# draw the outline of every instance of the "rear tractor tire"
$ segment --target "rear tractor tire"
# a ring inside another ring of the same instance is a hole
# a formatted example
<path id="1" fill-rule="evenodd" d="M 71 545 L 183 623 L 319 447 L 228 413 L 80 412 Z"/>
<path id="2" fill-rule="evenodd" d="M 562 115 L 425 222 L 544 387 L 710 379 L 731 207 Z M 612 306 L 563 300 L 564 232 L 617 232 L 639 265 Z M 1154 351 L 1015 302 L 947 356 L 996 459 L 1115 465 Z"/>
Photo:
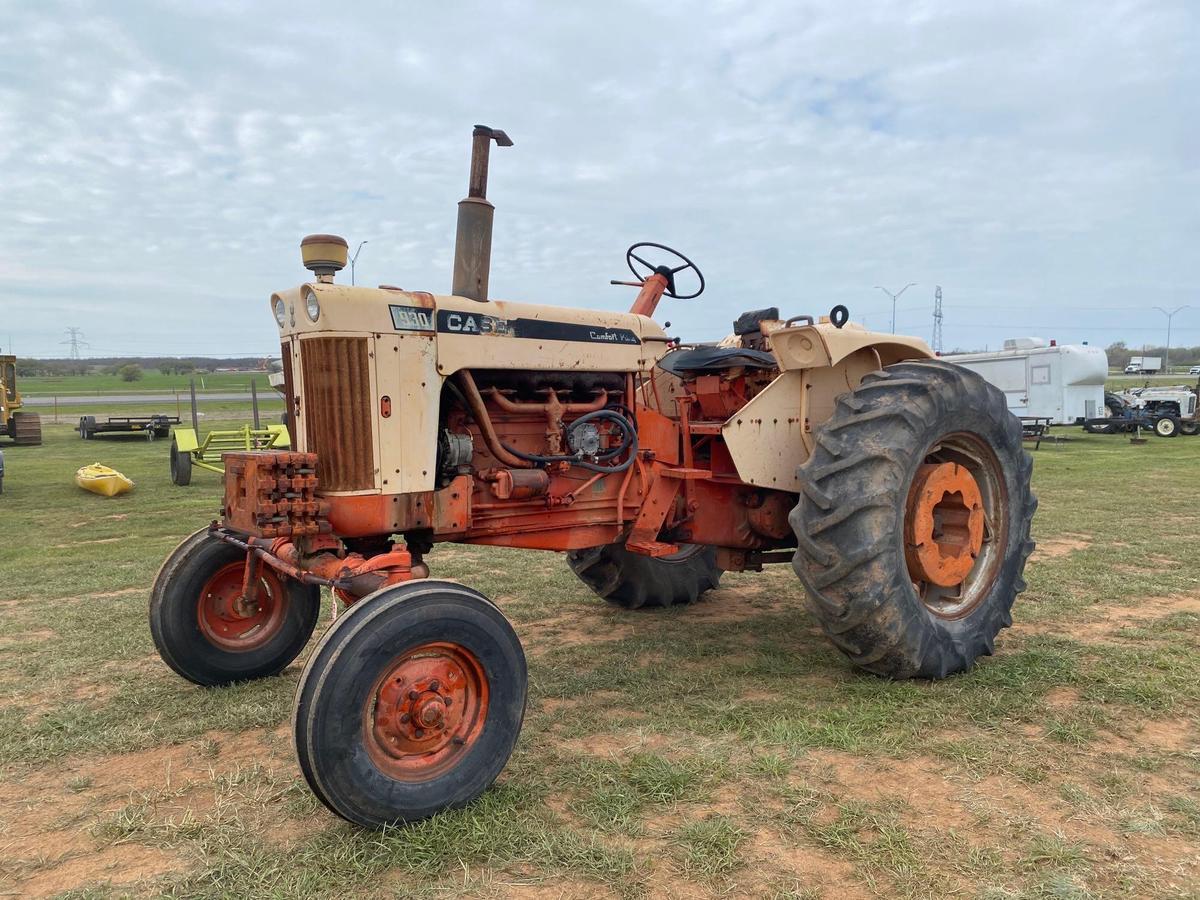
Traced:
<path id="1" fill-rule="evenodd" d="M 567 558 L 572 571 L 595 593 L 609 602 L 625 608 L 662 607 L 696 602 L 704 593 L 718 585 L 722 572 L 717 566 L 715 548 L 702 545 L 683 545 L 678 553 L 671 556 L 654 558 L 630 551 L 622 544 L 618 543 L 595 548 L 569 552 Z"/>
<path id="2" fill-rule="evenodd" d="M 16 412 L 11 415 L 9 422 L 9 432 L 15 444 L 19 445 L 36 446 L 42 444 L 42 434 L 39 414 L 34 413 Z"/>
<path id="3" fill-rule="evenodd" d="M 458 584 L 423 579 L 383 589 L 355 603 L 323 636 L 302 674 L 293 711 L 293 735 L 302 773 L 316 796 L 335 814 L 367 828 L 417 820 L 470 803 L 490 786 L 507 763 L 519 735 L 526 706 L 527 667 L 520 641 L 500 610 L 479 593 Z"/>
<path id="4" fill-rule="evenodd" d="M 818 429 L 813 453 L 799 470 L 804 492 L 790 518 L 799 543 L 793 566 L 809 593 L 810 606 L 830 640 L 860 668 L 889 678 L 940 678 L 969 669 L 979 656 L 992 653 L 997 632 L 1011 624 L 1011 605 L 1024 588 L 1023 569 L 1031 551 L 1030 526 L 1037 503 L 1030 489 L 1031 457 L 1023 450 L 1020 422 L 1008 412 L 1004 394 L 972 372 L 938 360 L 899 363 L 865 377 L 858 388 L 839 397 L 832 417 Z"/>
<path id="5" fill-rule="evenodd" d="M 300 653 L 314 630 L 320 611 L 320 589 L 315 585 L 307 585 L 281 575 L 264 563 L 260 567 L 254 607 L 238 609 L 236 602 L 241 595 L 246 553 L 213 537 L 204 529 L 188 537 L 173 551 L 160 570 L 152 588 L 149 614 L 151 634 L 160 656 L 176 673 L 198 685 L 214 686 L 279 674 Z"/>
<path id="6" fill-rule="evenodd" d="M 170 473 L 172 483 L 178 486 L 187 486 L 191 483 L 192 469 L 192 461 L 190 453 L 184 451 L 180 451 L 176 441 L 172 439 L 170 454 Z"/>

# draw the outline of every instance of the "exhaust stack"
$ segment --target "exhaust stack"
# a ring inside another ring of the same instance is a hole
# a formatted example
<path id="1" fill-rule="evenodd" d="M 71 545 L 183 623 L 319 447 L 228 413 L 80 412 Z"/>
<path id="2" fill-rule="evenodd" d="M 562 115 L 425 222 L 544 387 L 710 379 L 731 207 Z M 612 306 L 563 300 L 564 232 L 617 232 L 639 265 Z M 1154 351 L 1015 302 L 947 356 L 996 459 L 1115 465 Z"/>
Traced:
<path id="1" fill-rule="evenodd" d="M 472 153 L 468 196 L 459 202 L 452 287 L 452 294 L 480 301 L 487 301 L 494 207 L 486 198 L 490 143 L 494 139 L 499 147 L 510 147 L 514 144 L 504 131 L 477 124 L 473 131 Z"/>

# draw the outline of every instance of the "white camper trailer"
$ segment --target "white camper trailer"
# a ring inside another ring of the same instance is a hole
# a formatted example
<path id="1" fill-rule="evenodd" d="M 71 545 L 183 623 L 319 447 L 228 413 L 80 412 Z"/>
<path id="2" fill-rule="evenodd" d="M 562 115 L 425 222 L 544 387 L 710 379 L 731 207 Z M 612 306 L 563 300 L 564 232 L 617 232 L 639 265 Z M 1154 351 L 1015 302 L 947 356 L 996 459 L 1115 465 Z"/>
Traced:
<path id="1" fill-rule="evenodd" d="M 1005 341 L 1003 351 L 946 355 L 943 359 L 975 371 L 1006 394 L 1010 411 L 1018 417 L 1049 419 L 1051 424 L 1076 424 L 1084 419 L 1104 416 L 1104 386 L 1108 373 L 1107 355 L 1103 350 L 1085 345 L 1058 345 L 1040 338 L 1016 338 Z"/>

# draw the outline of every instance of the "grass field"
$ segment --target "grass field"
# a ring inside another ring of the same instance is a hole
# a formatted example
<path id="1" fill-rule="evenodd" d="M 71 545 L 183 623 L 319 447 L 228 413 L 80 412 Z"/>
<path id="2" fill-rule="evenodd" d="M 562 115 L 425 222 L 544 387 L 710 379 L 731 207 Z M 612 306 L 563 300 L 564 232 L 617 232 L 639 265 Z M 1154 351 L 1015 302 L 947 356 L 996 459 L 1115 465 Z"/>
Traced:
<path id="1" fill-rule="evenodd" d="M 216 515 L 220 481 L 201 471 L 187 490 L 169 484 L 165 444 L 131 440 L 84 444 L 64 425 L 47 427 L 45 447 L 4 449 L 9 472 L 0 506 L 0 825 L 0 892 L 15 896 L 330 897 L 913 897 L 1054 898 L 1200 896 L 1200 582 L 1195 536 L 1200 526 L 1200 438 L 1155 439 L 1134 447 L 1123 436 L 1082 436 L 1036 453 L 1037 541 L 1013 627 L 973 672 L 938 683 L 893 683 L 856 673 L 818 632 L 789 566 L 725 577 L 720 588 L 694 608 L 624 613 L 591 596 L 557 556 L 442 545 L 429 559 L 435 575 L 460 579 L 494 598 L 513 620 L 529 654 L 531 693 L 523 738 L 501 780 L 474 806 L 410 827 L 369 834 L 336 820 L 314 801 L 296 772 L 287 723 L 298 666 L 278 678 L 217 690 L 200 690 L 175 677 L 154 653 L 146 625 L 147 588 L 172 545 Z M 100 459 L 137 481 L 133 494 L 108 500 L 83 493 L 70 480 L 76 466 Z"/>
<path id="2" fill-rule="evenodd" d="M 88 394 L 180 391 L 186 393 L 189 389 L 189 382 L 194 379 L 198 391 L 250 391 L 250 381 L 255 378 L 260 392 L 270 391 L 267 373 L 225 372 L 189 375 L 167 375 L 153 369 L 144 369 L 142 378 L 133 382 L 125 382 L 118 375 L 93 374 L 74 376 L 51 376 L 23 377 L 19 379 L 19 390 L 28 396 L 49 395 L 71 396 Z"/>

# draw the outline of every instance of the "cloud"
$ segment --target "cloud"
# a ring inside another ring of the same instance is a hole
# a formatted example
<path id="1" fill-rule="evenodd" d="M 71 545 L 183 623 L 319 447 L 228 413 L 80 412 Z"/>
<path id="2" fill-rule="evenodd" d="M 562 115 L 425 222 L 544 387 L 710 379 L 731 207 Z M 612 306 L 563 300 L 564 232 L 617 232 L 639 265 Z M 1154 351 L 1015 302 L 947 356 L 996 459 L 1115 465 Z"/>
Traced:
<path id="1" fill-rule="evenodd" d="M 727 2 L 543 4 L 362 5 L 331 18 L 323 5 L 70 2 L 16 5 L 0 35 L 0 239 L 5 321 L 21 354 L 53 355 L 66 325 L 82 325 L 95 352 L 268 353 L 277 341 L 265 298 L 304 277 L 296 246 L 303 233 L 328 230 L 369 243 L 358 263 L 359 282 L 448 290 L 455 203 L 465 191 L 470 126 L 480 121 L 507 129 L 517 146 L 494 152 L 489 194 L 498 206 L 492 287 L 495 296 L 574 306 L 627 308 L 630 293 L 606 284 L 622 274 L 624 247 L 637 240 L 675 244 L 704 268 L 710 289 L 698 300 L 665 307 L 673 332 L 697 339 L 719 337 L 741 310 L 777 304 L 789 314 L 819 313 L 842 301 L 871 327 L 888 327 L 891 301 L 871 286 L 919 282 L 900 302 L 898 328 L 928 337 L 934 284 L 944 287 L 946 344 L 972 348 L 1028 333 L 1097 343 L 1161 341 L 1166 328 L 1150 307 L 1191 301 L 1200 232 L 1200 16 L 1190 3 L 1038 4 Z M 1199 303 L 1174 321 L 1176 341 L 1200 343 Z"/>

